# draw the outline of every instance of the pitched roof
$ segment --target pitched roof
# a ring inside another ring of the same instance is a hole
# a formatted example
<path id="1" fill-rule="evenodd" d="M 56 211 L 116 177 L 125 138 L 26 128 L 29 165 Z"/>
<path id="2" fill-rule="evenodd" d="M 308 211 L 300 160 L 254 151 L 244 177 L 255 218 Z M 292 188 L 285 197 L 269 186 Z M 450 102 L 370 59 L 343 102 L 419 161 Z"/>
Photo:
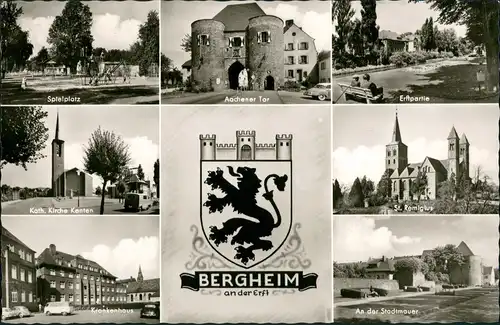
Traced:
<path id="1" fill-rule="evenodd" d="M 460 144 L 465 143 L 469 144 L 469 142 L 465 134 L 466 133 L 463 133 L 460 139 Z"/>
<path id="2" fill-rule="evenodd" d="M 483 275 L 490 275 L 492 272 L 493 271 L 493 267 L 491 266 L 484 266 L 483 269 Z"/>
<path id="3" fill-rule="evenodd" d="M 383 31 L 379 31 L 379 39 L 384 39 L 397 40 L 402 41 L 397 33 L 389 30 L 381 30 Z"/>
<path id="4" fill-rule="evenodd" d="M 331 51 L 323 51 L 318 54 L 318 61 L 321 61 L 326 59 L 330 59 L 331 57 Z"/>
<path id="5" fill-rule="evenodd" d="M 244 3 L 242 4 L 238 4 L 228 5 L 223 9 L 219 13 L 212 18 L 225 24 L 225 32 L 236 31 L 244 31 L 247 27 L 250 19 L 257 16 L 266 15 L 266 14 L 257 3 Z"/>
<path id="6" fill-rule="evenodd" d="M 140 281 L 133 282 L 129 283 L 128 287 L 127 288 L 127 293 L 131 293 L 152 292 L 159 292 L 160 288 L 160 279 L 158 278 L 154 278 L 156 279 L 151 279 Z"/>
<path id="7" fill-rule="evenodd" d="M 84 258 L 80 255 L 73 255 L 63 252 L 56 250 L 55 255 L 51 254 L 50 248 L 45 248 L 43 252 L 38 256 L 37 261 L 38 265 L 44 264 L 51 265 L 55 265 L 53 266 L 60 265 L 57 261 L 63 261 L 69 263 L 71 263 L 71 267 L 76 267 L 72 261 L 76 261 L 87 266 L 93 267 L 106 272 L 106 274 L 102 274 L 110 277 L 117 278 L 111 274 L 104 268 L 94 261 Z"/>
<path id="8" fill-rule="evenodd" d="M 474 254 L 468 246 L 463 240 L 457 247 L 458 250 L 465 256 L 474 256 Z"/>
<path id="9" fill-rule="evenodd" d="M 397 112 L 396 111 L 394 127 L 392 137 L 392 143 L 402 142 L 402 139 L 399 124 Z"/>
<path id="10" fill-rule="evenodd" d="M 454 127 L 455 126 L 453 126 L 447 138 L 448 139 L 459 139 L 459 137 Z"/>
<path id="11" fill-rule="evenodd" d="M 33 254 L 35 251 L 33 250 L 20 240 L 9 231 L 5 228 L 2 225 L 2 232 L 1 234 L 3 238 L 4 236 L 14 242 L 22 246 L 26 249 L 30 250 Z"/>
<path id="12" fill-rule="evenodd" d="M 186 61 L 184 64 L 183 63 L 181 67 L 184 68 L 188 68 L 192 67 L 192 63 L 191 60 Z"/>
<path id="13" fill-rule="evenodd" d="M 447 174 L 447 169 L 442 162 L 443 161 L 433 158 L 429 157 L 425 157 L 427 158 L 423 161 L 425 162 L 425 160 L 428 160 L 431 165 L 437 173 L 443 174 Z"/>

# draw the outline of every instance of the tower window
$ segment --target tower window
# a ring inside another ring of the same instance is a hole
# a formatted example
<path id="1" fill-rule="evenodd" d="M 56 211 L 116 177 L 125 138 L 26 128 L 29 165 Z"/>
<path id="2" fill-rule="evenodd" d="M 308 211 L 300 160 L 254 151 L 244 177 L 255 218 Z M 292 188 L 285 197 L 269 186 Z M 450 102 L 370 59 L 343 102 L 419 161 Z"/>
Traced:
<path id="1" fill-rule="evenodd" d="M 390 164 L 390 160 L 388 160 L 387 163 Z"/>
<path id="2" fill-rule="evenodd" d="M 239 139 L 242 141 L 240 142 L 244 142 L 244 138 Z"/>
<path id="3" fill-rule="evenodd" d="M 204 34 L 202 35 L 198 35 L 198 45 L 204 45 L 209 46 L 210 44 L 210 40 L 209 35 Z"/>
<path id="4" fill-rule="evenodd" d="M 246 140 L 249 142 L 252 140 L 249 138 Z"/>
<path id="5" fill-rule="evenodd" d="M 393 155 L 396 156 L 396 150 L 394 148 L 393 153 Z"/>
<path id="6" fill-rule="evenodd" d="M 203 146 L 206 146 L 208 144 L 205 142 L 203 142 Z"/>
<path id="7" fill-rule="evenodd" d="M 232 37 L 234 38 L 230 38 L 230 47 L 241 47 L 243 45 L 243 41 L 241 37 Z"/>
<path id="8" fill-rule="evenodd" d="M 280 146 L 283 146 L 283 142 L 280 142 Z"/>
<path id="9" fill-rule="evenodd" d="M 455 148 L 454 143 L 450 143 L 449 148 L 449 150 L 454 150 Z"/>
<path id="10" fill-rule="evenodd" d="M 391 155 L 391 151 L 388 151 L 387 153 L 387 157 L 388 155 L 390 158 Z"/>
<path id="11" fill-rule="evenodd" d="M 209 146 L 212 146 L 212 142 L 209 142 Z"/>
<path id="12" fill-rule="evenodd" d="M 262 31 L 264 32 L 259 32 L 257 36 L 258 38 L 258 43 L 270 43 L 271 41 L 271 36 L 269 32 L 267 31 Z"/>
<path id="13" fill-rule="evenodd" d="M 393 163 L 395 164 L 395 159 L 393 159 Z"/>
<path id="14" fill-rule="evenodd" d="M 290 143 L 286 142 L 286 146 L 289 146 L 289 144 Z"/>

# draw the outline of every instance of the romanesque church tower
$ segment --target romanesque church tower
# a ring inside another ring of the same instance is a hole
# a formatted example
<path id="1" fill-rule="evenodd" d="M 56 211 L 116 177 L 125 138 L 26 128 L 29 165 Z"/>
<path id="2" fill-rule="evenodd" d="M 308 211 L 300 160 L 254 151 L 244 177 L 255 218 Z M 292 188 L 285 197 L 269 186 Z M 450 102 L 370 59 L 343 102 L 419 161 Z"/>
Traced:
<path id="1" fill-rule="evenodd" d="M 470 160 L 469 159 L 469 149 L 470 145 L 465 133 L 463 133 L 460 139 L 459 145 L 460 149 L 460 161 L 461 161 L 463 165 L 462 172 L 467 176 L 465 177 L 470 178 L 469 169 L 469 164 Z"/>
<path id="2" fill-rule="evenodd" d="M 52 171 L 51 175 L 52 185 L 52 197 L 61 197 L 65 196 L 65 189 L 64 166 L 64 140 L 59 139 L 59 113 L 57 113 L 56 128 L 55 133 L 55 137 L 52 141 Z"/>
<path id="3" fill-rule="evenodd" d="M 408 147 L 402 141 L 400 129 L 397 112 L 396 111 L 395 122 L 392 137 L 392 141 L 386 145 L 386 163 L 385 161 L 386 170 L 396 170 L 400 171 L 405 168 L 408 164 Z"/>
<path id="4" fill-rule="evenodd" d="M 447 174 L 449 180 L 453 174 L 458 179 L 460 168 L 460 162 L 459 149 L 460 141 L 457 132 L 453 126 L 447 138 L 448 142 L 448 176 Z"/>

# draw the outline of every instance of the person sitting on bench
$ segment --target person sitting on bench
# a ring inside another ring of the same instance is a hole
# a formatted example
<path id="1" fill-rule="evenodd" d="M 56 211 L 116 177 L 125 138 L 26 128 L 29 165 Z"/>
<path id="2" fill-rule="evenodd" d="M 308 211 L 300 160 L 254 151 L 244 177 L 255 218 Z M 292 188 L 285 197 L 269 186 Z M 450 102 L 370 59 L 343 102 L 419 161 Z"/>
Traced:
<path id="1" fill-rule="evenodd" d="M 364 74 L 363 79 L 363 87 L 369 89 L 374 97 L 379 95 L 383 94 L 383 87 L 377 87 L 375 83 L 371 82 L 370 79 L 371 79 L 369 74 Z"/>
<path id="2" fill-rule="evenodd" d="M 352 80 L 350 85 L 354 87 L 360 87 L 360 85 L 361 85 L 359 80 L 359 76 L 355 75 L 357 76 L 353 76 Z"/>

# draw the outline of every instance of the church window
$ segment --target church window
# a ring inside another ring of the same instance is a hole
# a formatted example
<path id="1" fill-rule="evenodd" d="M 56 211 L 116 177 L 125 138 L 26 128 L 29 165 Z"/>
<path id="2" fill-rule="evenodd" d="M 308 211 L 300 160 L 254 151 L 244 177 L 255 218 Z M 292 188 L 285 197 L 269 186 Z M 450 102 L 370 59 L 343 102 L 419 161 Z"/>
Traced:
<path id="1" fill-rule="evenodd" d="M 454 150 L 455 148 L 454 143 L 450 143 L 449 148 L 449 150 Z"/>
<path id="2" fill-rule="evenodd" d="M 387 154 L 387 156 L 391 156 L 391 151 L 388 151 Z"/>
<path id="3" fill-rule="evenodd" d="M 386 162 L 389 164 L 390 164 L 390 159 Z"/>
<path id="4" fill-rule="evenodd" d="M 395 164 L 395 159 L 393 159 L 393 163 Z"/>
<path id="5" fill-rule="evenodd" d="M 396 150 L 394 148 L 393 153 L 393 155 L 396 156 Z"/>

